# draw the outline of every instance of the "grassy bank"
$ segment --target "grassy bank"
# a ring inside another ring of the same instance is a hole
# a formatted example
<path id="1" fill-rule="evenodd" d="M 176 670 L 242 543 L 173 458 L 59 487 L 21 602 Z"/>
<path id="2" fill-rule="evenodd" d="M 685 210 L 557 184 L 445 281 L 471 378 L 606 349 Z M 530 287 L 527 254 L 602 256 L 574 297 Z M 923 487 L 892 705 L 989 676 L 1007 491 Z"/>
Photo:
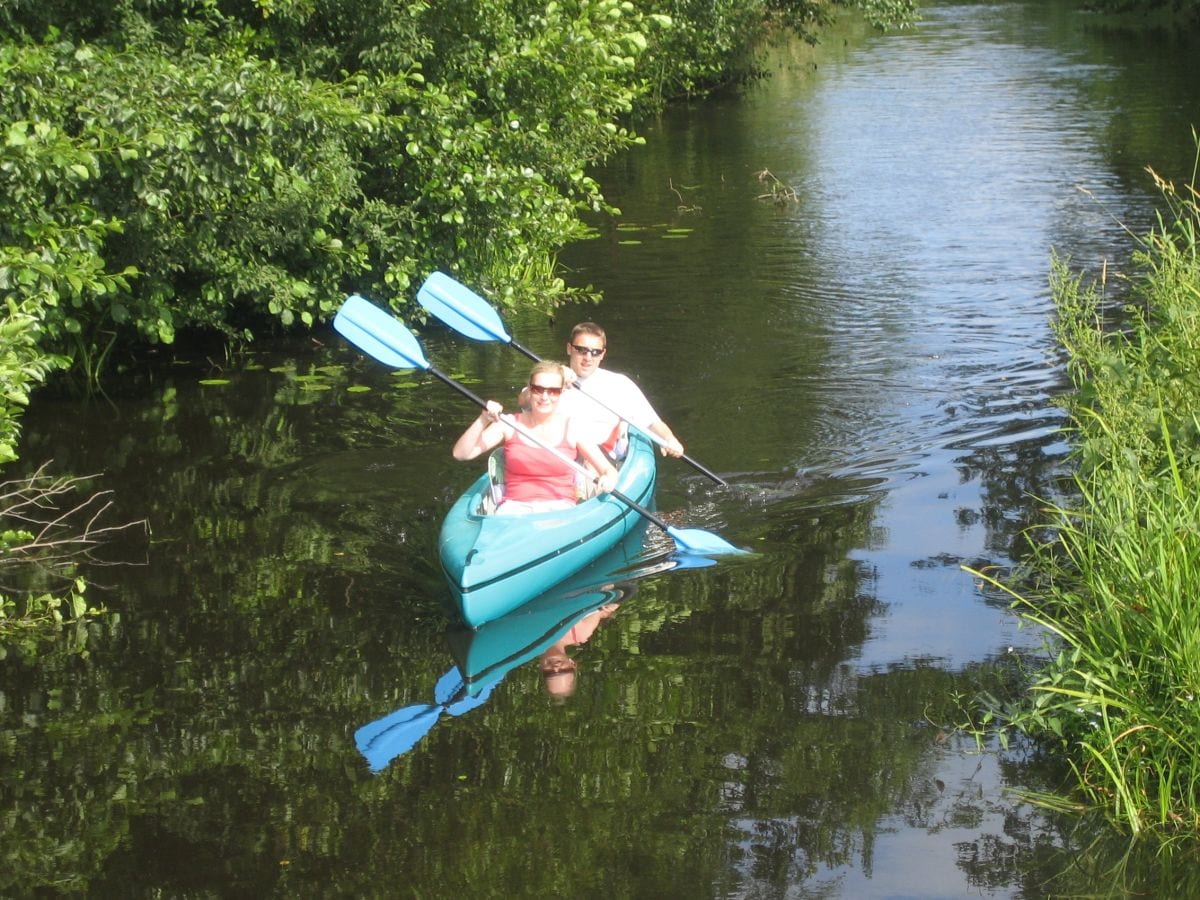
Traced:
<path id="1" fill-rule="evenodd" d="M 1053 287 L 1059 313 L 1057 333 L 1069 355 L 1069 370 L 1076 390 L 1067 403 L 1075 433 L 1076 467 L 1071 501 L 1049 506 L 1027 567 L 1001 586 L 1015 597 L 1020 614 L 1055 634 L 1058 652 L 1033 677 L 1027 693 L 1001 716 L 1003 723 L 1065 753 L 1078 782 L 1077 802 L 1100 809 L 1128 831 L 1195 831 L 1200 824 L 1200 248 L 1197 244 L 1200 210 L 1195 177 L 1182 189 L 1156 178 L 1166 204 L 1154 230 L 1139 241 L 1125 307 L 1115 311 L 1106 299 L 1106 284 L 1088 285 L 1061 260 L 1054 260 Z"/>

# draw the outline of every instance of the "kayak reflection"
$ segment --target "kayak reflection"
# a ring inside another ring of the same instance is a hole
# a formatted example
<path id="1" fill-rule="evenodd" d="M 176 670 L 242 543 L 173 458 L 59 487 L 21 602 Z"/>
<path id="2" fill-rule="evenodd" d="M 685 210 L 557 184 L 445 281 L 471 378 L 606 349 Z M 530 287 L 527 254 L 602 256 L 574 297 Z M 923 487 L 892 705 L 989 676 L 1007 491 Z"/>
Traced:
<path id="1" fill-rule="evenodd" d="M 598 626 L 635 592 L 637 580 L 667 571 L 714 564 L 712 560 L 687 554 L 644 555 L 643 548 L 645 526 L 639 526 L 597 561 L 511 613 L 473 630 L 457 624 L 447 630 L 448 647 L 455 664 L 436 682 L 432 703 L 407 706 L 356 729 L 355 744 L 373 772 L 382 771 L 393 759 L 411 750 L 446 712 L 456 717 L 482 705 L 502 679 L 513 669 L 537 657 L 547 692 L 554 698 L 564 698 L 575 690 L 575 665 L 566 649 L 589 640 Z"/>

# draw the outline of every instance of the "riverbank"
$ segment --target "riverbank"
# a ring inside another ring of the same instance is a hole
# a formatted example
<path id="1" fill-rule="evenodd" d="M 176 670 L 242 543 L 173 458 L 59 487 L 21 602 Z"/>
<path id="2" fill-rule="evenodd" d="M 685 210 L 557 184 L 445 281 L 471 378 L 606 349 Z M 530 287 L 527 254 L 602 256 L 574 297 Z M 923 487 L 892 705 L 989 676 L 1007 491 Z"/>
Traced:
<path id="1" fill-rule="evenodd" d="M 1166 205 L 1155 226 L 1139 243 L 1130 274 L 1088 285 L 1062 259 L 1055 259 L 1052 281 L 1059 317 L 1055 331 L 1069 355 L 1068 368 L 1076 391 L 1065 402 L 1075 434 L 1077 467 L 1068 500 L 1051 504 L 1025 571 L 1007 584 L 1023 617 L 1051 631 L 1061 649 L 1034 677 L 1024 698 L 1001 717 L 1009 725 L 1064 753 L 1078 781 L 1078 799 L 1130 832 L 1193 833 L 1200 823 L 1200 745 L 1196 740 L 1196 705 L 1200 690 L 1200 561 L 1200 425 L 1194 405 L 1200 386 L 1200 210 L 1194 173 L 1190 184 L 1179 187 L 1154 175 Z M 1108 292 L 1124 281 L 1126 303 L 1117 309 Z"/>

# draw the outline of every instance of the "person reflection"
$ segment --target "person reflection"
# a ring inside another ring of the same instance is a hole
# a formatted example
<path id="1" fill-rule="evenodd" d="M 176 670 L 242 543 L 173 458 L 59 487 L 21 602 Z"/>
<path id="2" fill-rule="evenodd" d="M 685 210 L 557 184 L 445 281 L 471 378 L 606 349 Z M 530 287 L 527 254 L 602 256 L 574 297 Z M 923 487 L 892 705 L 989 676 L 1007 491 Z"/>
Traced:
<path id="1" fill-rule="evenodd" d="M 577 664 L 567 653 L 567 647 L 581 645 L 587 642 L 601 622 L 612 616 L 618 607 L 614 602 L 602 606 L 582 617 L 553 644 L 544 651 L 540 659 L 539 665 L 546 691 L 556 701 L 563 701 L 575 692 Z"/>

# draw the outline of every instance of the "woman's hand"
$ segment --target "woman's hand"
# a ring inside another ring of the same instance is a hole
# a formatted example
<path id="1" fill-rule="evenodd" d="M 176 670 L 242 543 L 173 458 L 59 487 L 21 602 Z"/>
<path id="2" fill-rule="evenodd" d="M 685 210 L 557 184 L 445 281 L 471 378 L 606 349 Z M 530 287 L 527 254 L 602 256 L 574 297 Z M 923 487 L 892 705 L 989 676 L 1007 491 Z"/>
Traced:
<path id="1" fill-rule="evenodd" d="M 618 474 L 616 468 L 611 468 L 596 479 L 598 490 L 602 493 L 609 493 L 615 489 L 618 478 Z"/>
<path id="2" fill-rule="evenodd" d="M 496 401 L 490 400 L 486 402 L 486 406 L 480 415 L 480 421 L 486 426 L 498 421 L 503 411 L 503 407 Z"/>

